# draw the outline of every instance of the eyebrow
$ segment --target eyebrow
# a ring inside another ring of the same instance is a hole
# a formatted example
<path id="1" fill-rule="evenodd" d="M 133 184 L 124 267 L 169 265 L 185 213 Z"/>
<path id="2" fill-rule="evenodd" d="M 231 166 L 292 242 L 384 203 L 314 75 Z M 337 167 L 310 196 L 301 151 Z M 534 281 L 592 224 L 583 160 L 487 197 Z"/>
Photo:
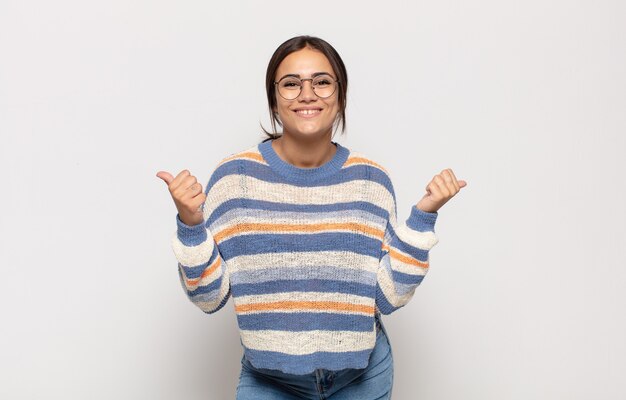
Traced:
<path id="1" fill-rule="evenodd" d="M 320 75 L 327 75 L 331 76 L 333 75 L 327 72 L 316 72 L 312 74 L 311 77 L 314 78 Z M 286 77 L 295 77 L 300 78 L 300 75 L 298 74 L 287 74 L 278 79 L 278 81 Z"/>

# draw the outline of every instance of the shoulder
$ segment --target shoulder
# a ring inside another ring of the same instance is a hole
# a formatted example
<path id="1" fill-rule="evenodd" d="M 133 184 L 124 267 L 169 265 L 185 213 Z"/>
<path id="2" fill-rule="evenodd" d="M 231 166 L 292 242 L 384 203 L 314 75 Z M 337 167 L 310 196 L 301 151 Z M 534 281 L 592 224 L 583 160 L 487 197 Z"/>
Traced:
<path id="1" fill-rule="evenodd" d="M 367 172 L 368 179 L 383 186 L 391 192 L 393 191 L 390 172 L 388 168 L 384 166 L 382 162 L 368 154 L 358 151 L 351 151 L 345 164 L 345 167 L 357 167 L 363 169 Z"/>
<path id="2" fill-rule="evenodd" d="M 258 148 L 258 144 L 254 145 L 246 148 L 242 150 L 231 154 L 221 159 L 217 164 L 213 170 L 217 170 L 226 167 L 230 165 L 236 165 L 242 162 L 248 162 L 265 163 L 265 162 Z"/>
<path id="3" fill-rule="evenodd" d="M 388 175 L 387 169 L 379 162 L 367 154 L 359 151 L 355 151 L 351 150 L 348 157 L 346 161 L 346 166 L 365 166 L 371 169 L 377 170 Z"/>
<path id="4" fill-rule="evenodd" d="M 244 148 L 244 149 L 230 154 L 220 159 L 214 166 L 210 174 L 209 182 L 207 186 L 207 191 L 218 182 L 233 175 L 237 175 L 241 173 L 243 164 L 248 163 L 265 165 L 266 163 L 259 150 L 257 144 Z"/>

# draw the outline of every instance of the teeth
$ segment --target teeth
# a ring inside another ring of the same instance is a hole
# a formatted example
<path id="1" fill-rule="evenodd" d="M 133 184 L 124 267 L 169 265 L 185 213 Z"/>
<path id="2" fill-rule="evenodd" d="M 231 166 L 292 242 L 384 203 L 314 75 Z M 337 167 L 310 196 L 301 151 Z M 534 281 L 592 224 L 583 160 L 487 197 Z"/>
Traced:
<path id="1" fill-rule="evenodd" d="M 321 110 L 298 110 L 297 113 L 309 115 L 312 114 L 317 113 Z"/>

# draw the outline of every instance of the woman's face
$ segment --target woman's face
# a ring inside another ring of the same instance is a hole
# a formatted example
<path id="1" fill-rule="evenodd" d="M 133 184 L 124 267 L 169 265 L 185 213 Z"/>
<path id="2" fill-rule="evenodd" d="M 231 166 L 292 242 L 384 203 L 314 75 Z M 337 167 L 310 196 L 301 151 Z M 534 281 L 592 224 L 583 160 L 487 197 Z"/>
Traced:
<path id="1" fill-rule="evenodd" d="M 339 110 L 338 99 L 338 87 L 329 98 L 319 98 L 312 90 L 311 81 L 303 81 L 302 89 L 299 96 L 293 100 L 287 100 L 280 96 L 276 84 L 275 86 L 277 105 L 276 109 L 283 126 L 283 133 L 303 138 L 321 139 L 326 135 L 331 135 L 333 123 Z M 275 81 L 278 81 L 287 74 L 294 74 L 300 78 L 310 78 L 316 73 L 324 72 L 336 79 L 336 75 L 330 63 L 324 54 L 319 51 L 307 47 L 287 55 L 280 64 L 276 72 Z M 298 110 L 311 109 L 306 114 Z"/>

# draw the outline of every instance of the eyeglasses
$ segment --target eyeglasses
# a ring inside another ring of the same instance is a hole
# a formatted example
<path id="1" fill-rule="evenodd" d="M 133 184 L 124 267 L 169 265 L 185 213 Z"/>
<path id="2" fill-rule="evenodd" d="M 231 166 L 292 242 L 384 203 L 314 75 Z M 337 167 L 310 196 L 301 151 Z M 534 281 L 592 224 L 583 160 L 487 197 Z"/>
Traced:
<path id="1" fill-rule="evenodd" d="M 280 96 L 287 100 L 294 100 L 300 95 L 304 81 L 311 81 L 313 92 L 320 98 L 327 98 L 333 95 L 336 90 L 339 80 L 336 80 L 328 74 L 322 74 L 324 75 L 319 75 L 313 78 L 306 78 L 302 79 L 292 76 L 286 76 L 279 81 L 274 83 L 278 88 L 278 92 Z"/>

